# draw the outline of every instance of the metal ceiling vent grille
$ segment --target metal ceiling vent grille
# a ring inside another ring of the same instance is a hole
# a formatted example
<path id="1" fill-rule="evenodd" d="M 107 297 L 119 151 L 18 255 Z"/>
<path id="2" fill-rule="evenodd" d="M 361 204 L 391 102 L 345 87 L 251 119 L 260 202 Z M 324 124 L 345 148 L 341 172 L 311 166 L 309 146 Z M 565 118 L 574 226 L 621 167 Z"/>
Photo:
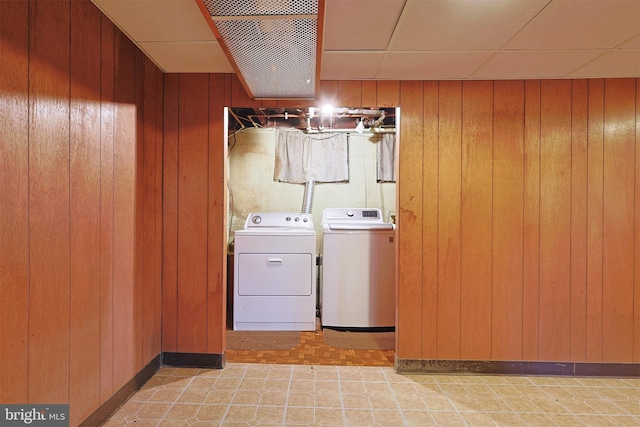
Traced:
<path id="1" fill-rule="evenodd" d="M 315 97 L 318 30 L 318 0 L 248 0 L 233 2 L 226 0 L 202 0 L 221 38 L 221 42 L 228 52 L 246 88 L 254 98 L 311 98 Z"/>

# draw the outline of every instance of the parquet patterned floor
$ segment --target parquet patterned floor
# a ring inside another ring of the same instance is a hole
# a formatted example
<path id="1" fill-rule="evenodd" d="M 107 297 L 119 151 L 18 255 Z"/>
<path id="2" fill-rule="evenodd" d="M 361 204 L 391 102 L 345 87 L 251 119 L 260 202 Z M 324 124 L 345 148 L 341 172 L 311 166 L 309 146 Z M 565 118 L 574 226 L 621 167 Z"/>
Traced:
<path id="1" fill-rule="evenodd" d="M 342 349 L 329 346 L 324 340 L 321 329 L 319 328 L 315 331 L 301 332 L 299 345 L 294 348 L 286 350 L 236 350 L 226 349 L 226 361 L 233 363 L 285 364 L 310 365 L 392 367 L 394 363 L 394 350 L 366 350 Z"/>

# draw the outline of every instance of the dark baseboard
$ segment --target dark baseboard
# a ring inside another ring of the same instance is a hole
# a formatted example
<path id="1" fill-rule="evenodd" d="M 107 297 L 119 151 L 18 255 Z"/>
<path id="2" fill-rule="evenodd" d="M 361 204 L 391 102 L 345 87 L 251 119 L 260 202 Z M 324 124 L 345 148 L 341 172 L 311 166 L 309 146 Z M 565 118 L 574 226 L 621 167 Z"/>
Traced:
<path id="1" fill-rule="evenodd" d="M 634 363 L 605 363 L 549 362 L 505 361 L 440 360 L 406 359 L 396 359 L 395 364 L 396 371 L 400 374 L 488 374 L 521 375 L 578 376 L 623 377 L 640 377 L 640 364 Z"/>
<path id="2" fill-rule="evenodd" d="M 159 354 L 150 362 L 128 382 L 115 393 L 115 394 L 99 407 L 80 424 L 81 427 L 94 427 L 100 425 L 137 391 L 156 373 L 160 366 L 161 360 L 161 355 Z"/>
<path id="3" fill-rule="evenodd" d="M 614 377 L 640 377 L 640 364 L 634 363 L 575 363 L 575 376 L 591 376 Z"/>
<path id="4" fill-rule="evenodd" d="M 225 364 L 225 359 L 224 354 L 179 353 L 160 353 L 110 398 L 85 419 L 79 426 L 84 427 L 94 427 L 102 424 L 125 402 L 137 391 L 157 372 L 161 365 L 181 367 L 192 367 L 222 369 Z"/>
<path id="5" fill-rule="evenodd" d="M 162 352 L 162 364 L 167 366 L 184 367 L 189 367 L 221 369 L 226 365 L 224 354 L 185 353 Z"/>

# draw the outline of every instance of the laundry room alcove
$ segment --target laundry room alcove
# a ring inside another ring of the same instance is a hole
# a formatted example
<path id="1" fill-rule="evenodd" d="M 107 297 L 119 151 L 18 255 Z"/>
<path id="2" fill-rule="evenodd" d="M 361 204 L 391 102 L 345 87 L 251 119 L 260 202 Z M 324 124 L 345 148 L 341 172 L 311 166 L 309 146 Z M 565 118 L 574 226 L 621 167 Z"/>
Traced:
<path id="1" fill-rule="evenodd" d="M 299 108 L 228 108 L 228 222 L 227 339 L 228 359 L 235 348 L 247 352 L 268 348 L 270 344 L 263 342 L 270 339 L 275 347 L 291 347 L 299 344 L 291 334 L 281 333 L 282 341 L 277 343 L 272 332 L 258 333 L 249 331 L 238 338 L 233 331 L 235 232 L 244 228 L 248 215 L 254 213 L 307 213 L 312 221 L 317 236 L 315 256 L 317 264 L 321 264 L 322 224 L 322 212 L 328 208 L 367 208 L 378 211 L 382 221 L 386 223 L 395 223 L 396 205 L 396 191 L 395 174 L 399 112 L 397 108 L 371 109 L 336 107 L 330 112 L 321 107 Z M 374 334 L 374 340 L 364 340 L 364 346 L 373 346 L 372 351 L 393 351 L 393 330 L 388 328 L 367 328 L 366 332 Z M 320 285 L 321 265 L 317 265 L 315 274 L 317 331 L 322 332 L 320 318 L 322 311 Z M 321 177 L 310 182 L 303 176 L 311 168 L 315 168 L 313 177 Z M 337 364 L 328 359 L 326 363 Z M 381 334 L 378 340 L 375 334 Z"/>

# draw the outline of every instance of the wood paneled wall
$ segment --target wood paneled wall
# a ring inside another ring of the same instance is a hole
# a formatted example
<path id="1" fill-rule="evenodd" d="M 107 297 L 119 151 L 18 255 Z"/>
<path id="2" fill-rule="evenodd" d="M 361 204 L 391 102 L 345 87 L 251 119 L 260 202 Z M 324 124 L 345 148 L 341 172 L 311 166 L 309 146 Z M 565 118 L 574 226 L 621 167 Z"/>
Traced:
<path id="1" fill-rule="evenodd" d="M 107 400 L 160 352 L 161 262 L 162 73 L 105 17 L 88 1 L 0 1 L 0 236 L 0 403 L 70 403 L 71 425 L 76 425 Z"/>
<path id="2" fill-rule="evenodd" d="M 162 351 L 166 352 L 223 354 L 225 347 L 226 313 L 226 279 L 227 207 L 226 183 L 227 177 L 227 148 L 224 142 L 226 127 L 223 109 L 230 104 L 232 76 L 227 74 L 166 74 L 164 85 L 164 220 Z"/>
<path id="3" fill-rule="evenodd" d="M 640 292 L 639 223 L 638 196 L 640 192 L 638 177 L 640 137 L 640 85 L 638 79 L 468 82 L 402 82 L 400 91 L 401 121 L 398 239 L 399 256 L 398 358 L 411 359 L 518 360 L 533 361 L 639 362 Z"/>
<path id="4" fill-rule="evenodd" d="M 163 264 L 162 350 L 166 352 L 222 354 L 226 348 L 225 338 L 226 322 L 226 295 L 227 195 L 226 191 L 227 167 L 227 146 L 223 143 L 226 130 L 223 111 L 225 106 L 245 107 L 258 106 L 307 106 L 315 103 L 291 100 L 281 101 L 258 101 L 249 99 L 236 76 L 229 74 L 167 74 L 164 78 L 164 109 Z M 332 102 L 336 105 L 394 107 L 399 103 L 399 82 L 351 82 L 323 81 L 320 102 Z"/>
<path id="5" fill-rule="evenodd" d="M 72 424 L 77 424 L 118 390 L 160 352 L 221 353 L 225 350 L 226 234 L 226 152 L 223 106 L 303 105 L 309 102 L 249 100 L 234 75 L 164 75 L 88 1 L 37 1 L 0 2 L 0 261 L 0 402 L 71 403 Z M 322 81 L 318 101 L 353 107 L 402 107 L 398 204 L 398 289 L 397 356 L 403 359 L 459 359 L 618 362 L 640 362 L 640 263 L 636 254 L 640 253 L 640 85 L 637 79 L 467 82 L 445 81 Z"/>
<path id="6" fill-rule="evenodd" d="M 401 107 L 398 197 L 398 287 L 397 356 L 402 359 L 423 359 L 624 362 L 640 362 L 640 297 L 640 173 L 640 143 L 640 85 L 637 79 L 474 81 L 322 81 L 317 102 L 353 107 Z M 222 146 L 212 158 L 210 149 L 221 144 L 222 135 L 206 131 L 204 109 L 216 103 L 206 114 L 217 127 L 221 119 L 221 106 L 307 106 L 309 101 L 249 101 L 235 77 L 176 75 L 166 80 L 165 115 L 174 115 L 165 135 L 165 274 L 165 309 L 163 350 L 169 351 L 222 352 L 223 347 L 205 340 L 206 313 L 223 304 L 224 294 L 213 292 L 225 267 L 218 252 L 227 240 L 211 238 L 221 227 L 212 227 L 211 217 L 221 224 L 224 219 L 224 201 L 221 187 L 212 190 L 211 171 L 223 168 Z M 207 323 L 207 330 L 225 328 L 218 314 Z M 214 264 L 204 258 L 203 249 L 216 252 Z M 201 159 L 209 147 L 209 169 Z M 208 244 L 200 234 L 208 223 Z M 204 205 L 205 188 L 209 195 L 209 209 Z M 192 247 L 179 241 L 188 237 Z"/>

